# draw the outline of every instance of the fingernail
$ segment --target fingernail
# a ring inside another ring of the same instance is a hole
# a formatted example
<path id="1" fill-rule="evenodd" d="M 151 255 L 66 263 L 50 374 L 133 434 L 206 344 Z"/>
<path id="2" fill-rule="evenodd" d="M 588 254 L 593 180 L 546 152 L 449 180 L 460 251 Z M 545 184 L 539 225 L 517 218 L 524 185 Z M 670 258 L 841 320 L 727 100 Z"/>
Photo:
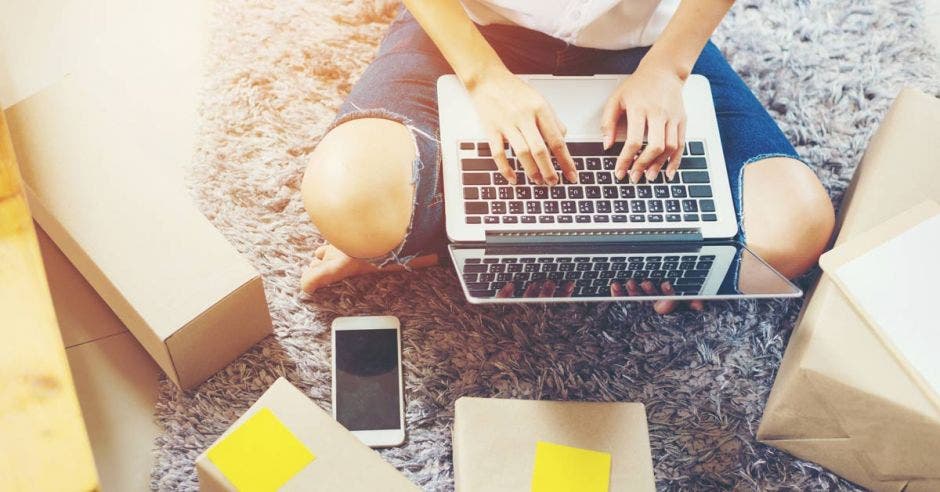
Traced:
<path id="1" fill-rule="evenodd" d="M 623 180 L 623 179 L 625 175 L 625 171 L 621 170 L 617 170 L 615 173 L 615 175 L 618 180 Z"/>
<path id="2" fill-rule="evenodd" d="M 647 179 L 647 180 L 652 181 L 656 179 L 656 175 L 657 173 L 651 169 L 650 169 L 646 171 L 645 175 Z"/>
<path id="3" fill-rule="evenodd" d="M 674 179 L 676 171 L 674 170 L 667 170 L 667 175 L 669 179 L 670 180 Z"/>
<path id="4" fill-rule="evenodd" d="M 604 147 L 604 151 L 610 148 L 612 144 L 611 140 L 611 136 L 609 133 L 605 133 L 604 136 L 603 143 Z"/>
<path id="5" fill-rule="evenodd" d="M 640 173 L 635 171 L 630 173 L 630 179 L 631 183 L 636 184 L 639 182 L 640 178 Z"/>

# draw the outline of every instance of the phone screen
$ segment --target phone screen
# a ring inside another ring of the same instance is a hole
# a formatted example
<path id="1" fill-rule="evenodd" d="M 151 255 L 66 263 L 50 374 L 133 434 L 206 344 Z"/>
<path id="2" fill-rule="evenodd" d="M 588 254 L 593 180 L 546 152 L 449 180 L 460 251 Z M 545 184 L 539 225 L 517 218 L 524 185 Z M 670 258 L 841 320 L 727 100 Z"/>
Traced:
<path id="1" fill-rule="evenodd" d="M 400 428 L 399 368 L 397 338 L 397 329 L 375 329 L 371 330 L 335 330 L 336 389 L 335 402 L 337 420 L 350 431 L 394 429 Z"/>

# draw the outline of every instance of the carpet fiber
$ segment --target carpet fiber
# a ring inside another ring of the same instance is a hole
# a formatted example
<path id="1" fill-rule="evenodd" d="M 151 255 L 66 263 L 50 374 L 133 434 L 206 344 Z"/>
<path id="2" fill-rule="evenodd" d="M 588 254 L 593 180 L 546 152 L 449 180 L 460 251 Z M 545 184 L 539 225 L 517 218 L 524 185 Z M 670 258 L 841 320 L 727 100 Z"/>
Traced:
<path id="1" fill-rule="evenodd" d="M 287 377 L 326 410 L 330 402 L 329 325 L 337 315 L 393 314 L 402 320 L 408 444 L 381 454 L 426 491 L 453 489 L 450 438 L 454 400 L 463 395 L 566 400 L 638 401 L 647 405 L 656 478 L 660 489 L 767 488 L 851 489 L 855 487 L 817 466 L 755 442 L 755 431 L 801 301 L 713 302 L 701 313 L 684 312 L 658 317 L 647 304 L 575 304 L 560 306 L 473 307 L 465 303 L 452 270 L 439 266 L 419 273 L 356 278 L 307 298 L 298 292 L 299 275 L 321 240 L 305 216 L 298 190 L 305 162 L 342 99 L 371 58 L 389 19 L 356 2 L 337 0 L 219 0 L 214 6 L 211 48 L 201 109 L 202 127 L 190 185 L 203 212 L 263 274 L 276 332 L 194 391 L 184 394 L 164 380 L 155 414 L 163 430 L 157 441 L 152 487 L 163 490 L 195 490 L 193 460 L 279 376 Z M 838 204 L 870 136 L 901 86 L 908 84 L 938 95 L 936 61 L 924 31 L 921 3 L 897 1 L 794 1 L 740 0 L 714 39 L 818 174 Z"/>

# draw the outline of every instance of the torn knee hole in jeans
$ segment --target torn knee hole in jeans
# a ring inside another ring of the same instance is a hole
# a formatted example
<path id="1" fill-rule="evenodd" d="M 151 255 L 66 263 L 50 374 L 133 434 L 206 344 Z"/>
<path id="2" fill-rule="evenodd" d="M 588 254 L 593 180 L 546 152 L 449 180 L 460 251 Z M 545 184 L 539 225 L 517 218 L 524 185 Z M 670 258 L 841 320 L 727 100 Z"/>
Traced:
<path id="1" fill-rule="evenodd" d="M 412 164 L 412 172 L 410 183 L 414 188 L 410 216 L 404 238 L 400 244 L 386 254 L 371 258 L 362 259 L 379 268 L 391 265 L 399 265 L 407 270 L 411 270 L 408 265 L 415 257 L 420 256 L 416 253 L 403 255 L 404 249 L 412 233 L 415 210 L 417 203 L 417 182 L 419 174 L 423 166 L 417 139 L 419 135 L 434 140 L 434 138 L 418 128 L 406 117 L 381 108 L 369 109 L 364 109 L 354 105 L 356 111 L 345 114 L 335 120 L 324 134 L 342 124 L 356 119 L 375 118 L 390 120 L 405 126 L 410 131 L 415 154 L 415 158 Z"/>

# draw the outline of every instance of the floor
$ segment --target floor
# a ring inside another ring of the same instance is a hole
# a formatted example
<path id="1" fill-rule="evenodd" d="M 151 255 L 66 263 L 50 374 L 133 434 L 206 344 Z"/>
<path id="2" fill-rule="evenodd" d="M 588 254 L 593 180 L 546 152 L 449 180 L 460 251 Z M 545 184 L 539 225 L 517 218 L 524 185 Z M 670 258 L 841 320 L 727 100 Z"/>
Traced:
<path id="1" fill-rule="evenodd" d="M 151 417 L 161 375 L 158 367 L 79 273 L 45 234 L 39 229 L 40 240 L 54 303 L 94 451 L 103 490 L 142 490 L 147 488 L 151 463 L 151 446 L 158 429 Z M 929 29 L 940 56 L 940 0 L 926 0 Z"/>

